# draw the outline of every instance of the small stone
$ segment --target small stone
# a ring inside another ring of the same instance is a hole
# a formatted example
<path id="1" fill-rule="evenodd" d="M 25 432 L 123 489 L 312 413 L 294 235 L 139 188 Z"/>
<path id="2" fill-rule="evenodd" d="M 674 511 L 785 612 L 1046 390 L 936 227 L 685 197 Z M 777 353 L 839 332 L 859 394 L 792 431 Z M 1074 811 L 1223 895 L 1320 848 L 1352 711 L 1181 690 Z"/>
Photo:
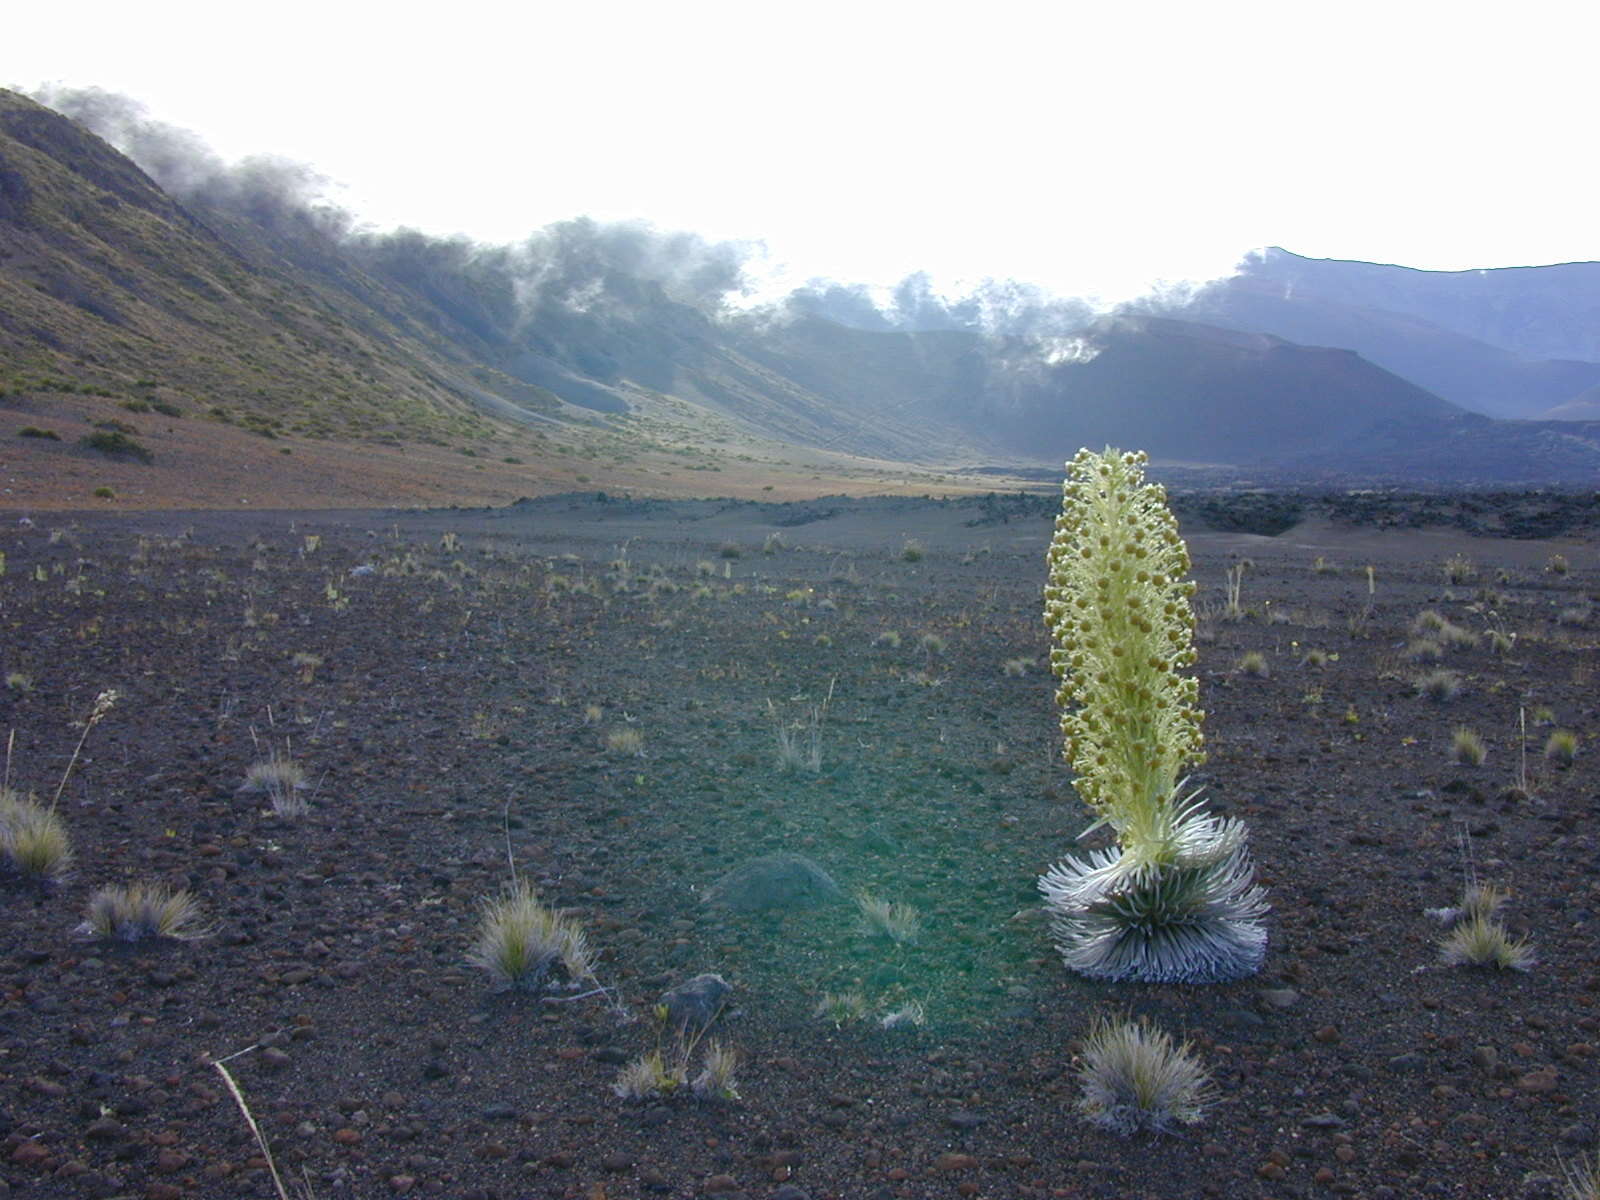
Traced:
<path id="1" fill-rule="evenodd" d="M 50 1164 L 53 1160 L 49 1150 L 38 1142 L 30 1140 L 24 1140 L 16 1146 L 11 1155 L 11 1161 L 20 1166 L 31 1169 L 40 1169 Z"/>
<path id="2" fill-rule="evenodd" d="M 513 1105 L 505 1102 L 496 1102 L 485 1106 L 481 1111 L 484 1118 L 490 1120 L 515 1120 L 518 1112 Z"/>
<path id="3" fill-rule="evenodd" d="M 602 1157 L 600 1161 L 602 1169 L 609 1172 L 618 1173 L 627 1171 L 633 1166 L 633 1158 L 625 1152 L 610 1152 Z"/>
<path id="4" fill-rule="evenodd" d="M 88 1126 L 83 1135 L 86 1140 L 114 1140 L 122 1137 L 126 1132 L 126 1127 L 120 1122 L 108 1116 L 97 1119 Z"/>
<path id="5" fill-rule="evenodd" d="M 1516 1086 L 1519 1090 L 1530 1093 L 1539 1094 L 1554 1092 L 1560 1086 L 1555 1068 L 1547 1066 L 1525 1074 L 1519 1079 Z"/>
<path id="6" fill-rule="evenodd" d="M 1499 1063 L 1499 1056 L 1494 1047 L 1487 1045 L 1480 1045 L 1473 1050 L 1472 1059 L 1475 1066 L 1483 1072 L 1493 1074 Z"/>
<path id="7" fill-rule="evenodd" d="M 701 1191 L 707 1194 L 720 1194 L 733 1192 L 738 1190 L 738 1184 L 731 1176 L 724 1174 L 716 1174 L 707 1178 L 702 1185 Z"/>
<path id="8" fill-rule="evenodd" d="M 1336 1044 L 1342 1039 L 1337 1027 L 1329 1025 L 1318 1028 L 1312 1035 L 1314 1040 L 1321 1044 Z"/>
<path id="9" fill-rule="evenodd" d="M 1417 1052 L 1407 1052 L 1391 1057 L 1387 1063 L 1390 1070 L 1396 1073 L 1419 1073 L 1425 1070 L 1428 1064 L 1425 1056 Z"/>
<path id="10" fill-rule="evenodd" d="M 732 987 L 719 975 L 707 973 L 697 976 L 663 993 L 658 1002 L 667 1009 L 669 1019 L 674 1026 L 693 1032 L 704 1030 L 712 1024 L 724 1009 Z"/>
<path id="11" fill-rule="evenodd" d="M 977 1166 L 978 1161 L 973 1155 L 956 1152 L 944 1152 L 937 1157 L 934 1163 L 936 1169 L 942 1171 L 954 1171 L 970 1169 Z"/>
<path id="12" fill-rule="evenodd" d="M 1294 1006 L 1300 999 L 1299 993 L 1294 989 L 1288 987 L 1278 989 L 1264 989 L 1259 994 L 1262 1003 L 1267 1007 L 1280 1010 L 1285 1010 Z"/>
<path id="13" fill-rule="evenodd" d="M 1274 1162 L 1266 1162 L 1257 1167 L 1256 1174 L 1264 1180 L 1275 1182 L 1281 1181 L 1285 1178 L 1287 1173 L 1284 1167 Z"/>
<path id="14" fill-rule="evenodd" d="M 947 1123 L 956 1129 L 967 1130 L 975 1129 L 984 1123 L 984 1117 L 967 1110 L 958 1110 L 948 1115 Z"/>
<path id="15" fill-rule="evenodd" d="M 1343 1119 L 1332 1113 L 1325 1112 L 1305 1117 L 1301 1123 L 1303 1127 L 1317 1129 L 1341 1129 L 1345 1124 Z"/>
<path id="16" fill-rule="evenodd" d="M 416 1176 L 405 1174 L 397 1174 L 389 1177 L 388 1183 L 391 1190 L 398 1194 L 405 1195 L 412 1191 L 416 1185 Z"/>
<path id="17" fill-rule="evenodd" d="M 353 1128 L 344 1127 L 339 1129 L 332 1135 L 335 1142 L 341 1145 L 355 1145 L 360 1143 L 362 1139 L 361 1133 Z"/>
<path id="18" fill-rule="evenodd" d="M 279 1047 L 273 1046 L 263 1050 L 260 1061 L 263 1070 L 274 1072 L 281 1071 L 289 1066 L 292 1060 L 290 1055 Z"/>

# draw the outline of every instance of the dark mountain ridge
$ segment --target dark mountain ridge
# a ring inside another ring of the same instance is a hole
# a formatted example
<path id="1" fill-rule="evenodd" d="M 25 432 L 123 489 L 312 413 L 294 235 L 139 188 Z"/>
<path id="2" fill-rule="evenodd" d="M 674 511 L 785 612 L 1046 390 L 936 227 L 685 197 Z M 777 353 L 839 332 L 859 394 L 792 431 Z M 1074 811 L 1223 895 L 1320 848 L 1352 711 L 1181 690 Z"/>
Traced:
<path id="1" fill-rule="evenodd" d="M 1345 347 L 1463 407 L 1495 416 L 1542 417 L 1600 383 L 1600 263 L 1441 272 L 1365 263 L 1308 259 L 1273 247 L 1247 260 L 1238 274 L 1209 287 L 1180 311 L 1182 316 L 1239 329 L 1272 333 L 1295 342 Z"/>

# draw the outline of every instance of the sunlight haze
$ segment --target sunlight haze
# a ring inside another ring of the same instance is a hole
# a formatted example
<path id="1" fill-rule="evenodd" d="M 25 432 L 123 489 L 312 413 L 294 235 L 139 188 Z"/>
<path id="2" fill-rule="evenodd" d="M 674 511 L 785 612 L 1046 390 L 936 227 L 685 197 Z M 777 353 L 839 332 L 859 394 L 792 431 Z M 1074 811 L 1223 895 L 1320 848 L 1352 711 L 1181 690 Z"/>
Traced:
<path id="1" fill-rule="evenodd" d="M 43 84 L 102 88 L 140 102 L 151 119 L 193 131 L 227 160 L 265 154 L 307 163 L 329 180 L 327 196 L 369 222 L 506 244 L 562 218 L 644 219 L 660 227 L 765 244 L 765 269 L 789 284 L 817 276 L 883 284 L 924 269 L 942 284 L 1005 276 L 1115 301 L 1159 282 L 1215 278 L 1252 248 L 1276 243 L 1301 254 L 1450 269 L 1598 259 L 1592 212 L 1588 79 L 1597 18 L 1546 6 L 1358 4 L 1309 8 L 1268 4 L 942 8 L 907 4 L 602 4 L 506 14 L 497 6 L 458 3 L 416 18 L 390 6 L 282 4 L 271 9 L 162 4 L 36 7 L 11 15 L 0 80 L 27 90 Z"/>

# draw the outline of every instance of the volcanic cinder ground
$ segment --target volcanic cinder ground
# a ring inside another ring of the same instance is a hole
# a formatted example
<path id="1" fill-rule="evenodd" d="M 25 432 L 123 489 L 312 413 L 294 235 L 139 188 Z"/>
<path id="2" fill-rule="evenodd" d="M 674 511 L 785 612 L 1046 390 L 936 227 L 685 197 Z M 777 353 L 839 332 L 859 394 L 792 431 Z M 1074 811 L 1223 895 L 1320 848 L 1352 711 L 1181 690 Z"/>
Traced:
<path id="1" fill-rule="evenodd" d="M 861 506 L 599 502 L 588 496 L 483 511 L 7 516 L 0 531 L 0 669 L 15 677 L 0 693 L 12 786 L 52 796 L 100 692 L 118 701 L 89 734 L 59 803 L 77 855 L 72 875 L 49 891 L 8 884 L 0 933 L 0 1195 L 170 1198 L 272 1196 L 263 1157 L 212 1061 L 225 1056 L 290 1186 L 328 1197 L 1008 1197 L 1544 1197 L 1596 1136 L 1597 952 L 1594 545 L 1305 525 L 1274 538 L 1193 532 L 1208 760 L 1194 775 L 1216 809 L 1244 819 L 1271 903 L 1269 955 L 1259 976 L 1219 987 L 1111 986 L 1068 976 L 1051 948 L 1034 881 L 1090 824 L 1061 758 L 1039 601 L 1049 520 L 982 521 L 975 506 L 892 500 Z M 1128 1012 L 1191 1040 L 1217 1091 L 1206 1119 L 1178 1137 L 1122 1139 L 1075 1113 L 1081 1041 L 1094 1017 Z M 482 905 L 514 872 L 585 927 L 613 996 L 503 994 L 466 962 Z M 651 1012 L 661 992 L 705 971 L 735 988 L 712 1033 L 742 1053 L 737 1102 L 625 1101 L 612 1093 L 619 1067 L 663 1041 Z M 74 931 L 99 886 L 140 880 L 192 888 L 214 928 L 203 940 L 109 946 Z M 1438 926 L 1422 910 L 1454 901 L 1469 873 L 1510 890 L 1506 920 L 1538 953 L 1529 973 L 1441 967 Z M 809 857 L 839 883 L 838 902 L 742 913 L 705 901 L 714 882 L 748 859 L 782 850 Z M 305 767 L 309 813 L 286 821 L 239 788 L 248 767 L 276 753 Z M 923 935 L 902 945 L 863 929 L 856 894 L 914 905 Z M 1477 636 L 1433 662 L 1415 659 L 1413 624 L 1428 609 Z M 818 740 L 820 769 L 779 763 L 779 730 Z M 1455 672 L 1460 694 L 1443 702 L 1418 695 L 1412 681 L 1432 668 Z M 1464 725 L 1488 744 L 1483 766 L 1454 763 L 1450 739 Z M 1222 612 L 1224 572 L 1245 560 L 1239 621 Z M 1581 739 L 1569 767 L 1542 753 L 1556 727 Z M 865 1016 L 817 1015 L 821 998 L 857 994 Z M 914 1001 L 926 1024 L 886 1031 L 878 1017 Z M 1249 650 L 1265 657 L 1265 678 L 1238 669 Z"/>

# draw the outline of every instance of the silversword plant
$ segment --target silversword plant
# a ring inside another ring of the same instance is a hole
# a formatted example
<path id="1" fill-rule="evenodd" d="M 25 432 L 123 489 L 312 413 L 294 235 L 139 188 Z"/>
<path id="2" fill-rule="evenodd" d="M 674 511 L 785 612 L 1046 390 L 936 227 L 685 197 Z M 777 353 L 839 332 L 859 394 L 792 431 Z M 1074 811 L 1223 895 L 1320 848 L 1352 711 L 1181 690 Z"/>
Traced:
<path id="1" fill-rule="evenodd" d="M 1090 827 L 1111 826 L 1118 844 L 1062 861 L 1039 879 L 1059 951 L 1068 968 L 1095 978 L 1157 982 L 1208 982 L 1240 978 L 1259 969 L 1266 947 L 1264 891 L 1255 884 L 1243 823 L 1206 813 L 1196 792 L 1185 792 L 1185 771 L 1204 760 L 1197 681 L 1186 672 L 1195 662 L 1188 554 L 1162 489 L 1142 480 L 1146 455 L 1081 451 L 1069 465 L 1050 555 L 1044 614 L 1052 635 L 1051 666 L 1057 678 L 1065 756 L 1076 772 L 1075 789 L 1099 819 Z"/>

